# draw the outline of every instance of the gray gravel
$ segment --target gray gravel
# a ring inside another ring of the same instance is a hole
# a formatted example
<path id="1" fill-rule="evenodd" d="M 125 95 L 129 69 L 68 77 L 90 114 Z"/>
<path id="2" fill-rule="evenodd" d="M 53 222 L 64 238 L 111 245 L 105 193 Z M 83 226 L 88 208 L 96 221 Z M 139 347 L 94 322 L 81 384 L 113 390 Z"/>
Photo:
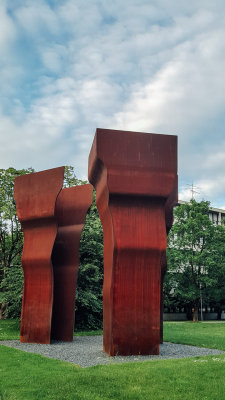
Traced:
<path id="1" fill-rule="evenodd" d="M 152 360 L 164 359 L 185 358 L 189 357 L 213 355 L 225 354 L 225 351 L 216 350 L 186 345 L 167 343 L 160 345 L 160 355 L 156 356 L 124 356 L 108 357 L 103 351 L 102 336 L 75 336 L 73 342 L 54 342 L 50 345 L 38 344 L 28 344 L 22 343 L 18 340 L 1 341 L 0 344 L 11 347 L 28 352 L 41 354 L 47 357 L 57 359 L 79 365 L 82 367 L 87 367 L 102 364 L 109 364 L 129 362 L 134 362 Z"/>

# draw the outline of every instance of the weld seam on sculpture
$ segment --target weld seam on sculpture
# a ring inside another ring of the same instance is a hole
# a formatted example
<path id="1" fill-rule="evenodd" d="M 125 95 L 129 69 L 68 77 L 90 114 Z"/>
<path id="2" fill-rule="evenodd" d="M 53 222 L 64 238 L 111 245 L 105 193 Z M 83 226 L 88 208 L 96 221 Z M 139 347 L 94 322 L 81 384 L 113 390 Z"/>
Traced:
<path id="1" fill-rule="evenodd" d="M 89 180 L 96 189 L 96 202 L 103 227 L 104 241 L 104 274 L 103 297 L 103 348 L 108 355 L 159 354 L 160 328 L 161 288 L 166 267 L 165 256 L 167 241 L 167 230 L 169 230 L 172 207 L 177 198 L 177 137 L 170 135 L 161 135 L 122 131 L 97 129 L 89 158 Z"/>
<path id="2" fill-rule="evenodd" d="M 22 259 L 22 264 L 24 272 L 24 285 L 21 321 L 21 334 L 20 338 L 21 342 L 49 343 L 53 339 L 69 341 L 73 340 L 76 280 L 79 260 L 78 252 L 80 236 L 85 220 L 86 213 L 92 202 L 92 185 L 86 185 L 62 190 L 64 174 L 64 167 L 16 177 L 14 194 L 16 202 L 18 217 L 22 225 L 24 236 L 24 243 Z M 64 260 L 61 259 L 61 250 L 63 254 Z"/>

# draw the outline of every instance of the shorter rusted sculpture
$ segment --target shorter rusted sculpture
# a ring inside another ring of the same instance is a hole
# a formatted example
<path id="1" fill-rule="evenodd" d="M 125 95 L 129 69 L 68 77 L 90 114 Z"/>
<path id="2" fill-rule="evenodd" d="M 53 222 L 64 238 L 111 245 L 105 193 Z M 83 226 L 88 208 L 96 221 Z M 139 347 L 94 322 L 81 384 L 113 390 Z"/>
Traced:
<path id="1" fill-rule="evenodd" d="M 96 201 L 103 228 L 104 238 L 104 274 L 103 297 L 103 349 L 109 355 L 158 354 L 160 339 L 160 315 L 161 287 L 166 266 L 165 261 L 165 255 L 167 243 L 167 232 L 166 225 L 170 225 L 169 221 L 172 203 L 175 202 L 177 189 L 177 136 L 149 134 L 134 132 L 97 129 L 89 158 L 89 181 L 96 187 Z"/>
<path id="2" fill-rule="evenodd" d="M 54 280 L 54 296 L 52 320 L 52 329 L 51 336 L 53 340 L 68 341 L 73 341 L 74 328 L 75 306 L 76 285 L 79 263 L 79 253 L 80 237 L 85 221 L 86 214 L 92 202 L 93 190 L 92 185 L 83 185 L 74 187 L 63 189 L 58 196 L 56 204 L 56 216 L 58 224 L 58 229 L 52 256 Z"/>
<path id="3" fill-rule="evenodd" d="M 24 243 L 22 259 L 22 264 L 24 272 L 24 287 L 21 320 L 21 334 L 20 338 L 21 342 L 49 343 L 53 339 L 68 341 L 73 340 L 76 283 L 79 260 L 79 248 L 80 236 L 85 220 L 86 213 L 92 202 L 92 185 L 84 185 L 62 190 L 64 174 L 64 167 L 16 177 L 14 194 L 16 202 L 18 217 L 22 225 L 24 236 Z"/>
<path id="4" fill-rule="evenodd" d="M 24 235 L 24 242 L 22 258 L 22 265 L 24 273 L 24 281 L 23 298 L 21 318 L 21 331 L 20 338 L 21 342 L 50 343 L 51 335 L 51 325 L 53 298 L 53 275 L 51 257 L 53 247 L 57 231 L 57 222 L 55 216 L 55 205 L 56 199 L 63 185 L 64 171 L 64 167 L 44 171 L 20 176 L 15 179 L 14 195 L 16 203 L 18 217 L 21 223 Z"/>

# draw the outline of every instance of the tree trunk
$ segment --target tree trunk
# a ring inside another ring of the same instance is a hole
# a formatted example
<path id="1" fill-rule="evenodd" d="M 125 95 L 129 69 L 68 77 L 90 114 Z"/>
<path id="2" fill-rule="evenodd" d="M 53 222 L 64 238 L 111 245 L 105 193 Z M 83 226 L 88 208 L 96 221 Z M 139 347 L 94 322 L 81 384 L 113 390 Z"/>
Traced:
<path id="1" fill-rule="evenodd" d="M 6 319 L 6 307 L 7 309 L 6 304 L 4 301 L 1 305 L 0 310 L 0 320 L 2 320 Z"/>
<path id="2" fill-rule="evenodd" d="M 0 320 L 6 319 L 6 311 L 7 305 L 4 300 L 0 305 Z M 0 268 L 1 268 L 2 274 L 2 281 L 0 282 L 1 284 L 1 292 L 5 292 L 6 290 L 5 284 L 4 287 L 2 283 L 6 277 L 6 268 L 4 264 L 2 264 Z"/>
<path id="3" fill-rule="evenodd" d="M 198 322 L 198 307 L 194 307 L 193 312 L 193 322 Z"/>
<path id="4" fill-rule="evenodd" d="M 221 321 L 221 317 L 222 311 L 220 307 L 218 307 L 216 311 L 217 311 L 217 320 L 220 321 Z"/>

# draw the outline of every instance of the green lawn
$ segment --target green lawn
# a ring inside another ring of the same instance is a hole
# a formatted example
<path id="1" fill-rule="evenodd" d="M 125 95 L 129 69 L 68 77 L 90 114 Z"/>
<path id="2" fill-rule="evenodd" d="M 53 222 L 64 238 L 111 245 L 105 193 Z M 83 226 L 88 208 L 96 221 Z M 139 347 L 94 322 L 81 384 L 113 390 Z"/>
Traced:
<path id="1" fill-rule="evenodd" d="M 12 340 L 19 339 L 20 337 L 20 331 L 19 333 L 20 327 L 20 321 L 18 320 L 0 320 L 0 341 L 3 340 Z M 87 336 L 102 335 L 104 331 L 100 330 L 95 330 L 97 331 L 90 331 L 74 332 L 75 336 Z"/>
<path id="2" fill-rule="evenodd" d="M 108 399 L 139 400 L 151 399 L 158 400 L 224 400 L 225 386 L 225 356 L 196 357 L 191 359 L 147 361 L 143 363 L 134 363 L 91 367 L 83 369 L 78 366 L 56 360 L 46 358 L 39 355 L 27 353 L 0 345 L 0 400 L 59 400 L 63 399 L 88 400 L 104 400 Z M 182 343 L 221 348 L 225 349 L 225 324 L 209 324 L 185 322 L 166 322 L 164 326 L 165 340 Z M 19 337 L 18 324 L 14 321 L 0 321 L 0 339 L 6 339 Z"/>
<path id="3" fill-rule="evenodd" d="M 76 336 L 90 336 L 103 335 L 103 330 L 90 330 L 88 331 L 75 331 L 74 334 Z"/>
<path id="4" fill-rule="evenodd" d="M 0 341 L 3 340 L 12 340 L 19 339 L 20 337 L 19 328 L 20 330 L 20 321 L 18 320 L 0 320 Z M 1 398 L 0 396 L 0 400 L 2 400 Z"/>
<path id="5" fill-rule="evenodd" d="M 73 365 L 55 360 L 49 359 L 39 355 L 35 355 L 2 346 L 0 346 L 1 359 L 0 364 L 0 400 L 7 400 L 51 400 L 73 400 L 101 400 L 106 399 L 147 400 L 151 399 L 158 400 L 202 400 L 206 399 L 213 400 L 224 400 L 225 386 L 225 356 L 195 358 L 180 360 L 164 360 L 136 363 L 92 367 L 83 369 Z"/>
<path id="6" fill-rule="evenodd" d="M 216 349 L 225 350 L 225 323 L 204 323 L 200 322 L 196 323 L 190 322 L 164 322 L 164 341 L 176 343 L 187 344 L 203 347 Z"/>

